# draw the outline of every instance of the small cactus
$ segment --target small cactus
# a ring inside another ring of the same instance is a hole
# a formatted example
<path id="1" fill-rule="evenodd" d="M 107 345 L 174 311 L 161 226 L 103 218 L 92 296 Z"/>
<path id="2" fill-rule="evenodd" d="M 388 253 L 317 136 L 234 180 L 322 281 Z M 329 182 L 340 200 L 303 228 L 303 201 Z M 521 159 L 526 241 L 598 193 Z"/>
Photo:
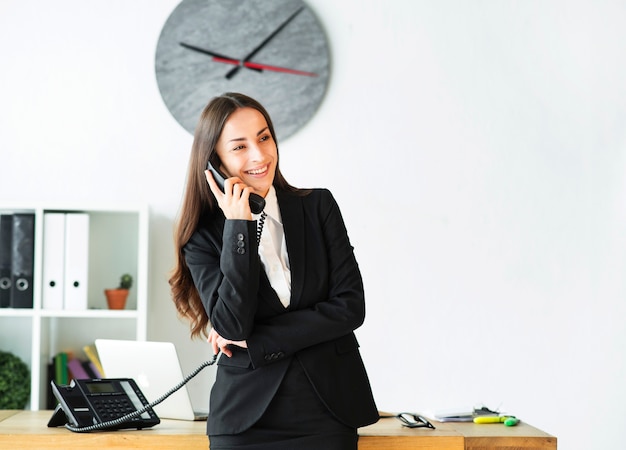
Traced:
<path id="1" fill-rule="evenodd" d="M 132 275 L 128 274 L 123 274 L 121 277 L 120 282 L 119 289 L 130 289 L 132 285 L 133 281 Z"/>

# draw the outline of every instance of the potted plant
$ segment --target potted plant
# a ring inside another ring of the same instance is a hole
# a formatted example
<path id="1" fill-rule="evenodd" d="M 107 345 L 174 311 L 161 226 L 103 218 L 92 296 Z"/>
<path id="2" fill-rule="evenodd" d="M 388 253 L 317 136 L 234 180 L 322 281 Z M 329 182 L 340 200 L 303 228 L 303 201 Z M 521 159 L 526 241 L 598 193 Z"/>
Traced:
<path id="1" fill-rule="evenodd" d="M 133 279 L 130 274 L 123 274 L 121 277 L 119 286 L 114 289 L 106 289 L 104 290 L 108 305 L 109 309 L 113 309 L 117 310 L 124 309 L 128 295 L 130 287 L 132 286 Z"/>
<path id="2" fill-rule="evenodd" d="M 28 366 L 18 357 L 10 352 L 0 351 L 0 410 L 23 409 L 26 407 L 30 394 L 30 372 Z"/>

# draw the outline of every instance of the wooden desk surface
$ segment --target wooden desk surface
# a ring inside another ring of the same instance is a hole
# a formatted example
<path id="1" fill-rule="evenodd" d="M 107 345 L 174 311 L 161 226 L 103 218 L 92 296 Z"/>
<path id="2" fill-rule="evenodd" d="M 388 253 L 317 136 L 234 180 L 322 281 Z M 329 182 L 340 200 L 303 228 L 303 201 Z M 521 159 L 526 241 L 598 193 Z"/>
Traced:
<path id="1" fill-rule="evenodd" d="M 152 450 L 181 449 L 189 450 L 208 449 L 208 439 L 205 434 L 206 423 L 162 419 L 160 424 L 150 429 L 87 433 L 83 434 L 71 432 L 62 427 L 56 428 L 48 428 L 47 423 L 53 411 L 0 411 L 0 449 L 39 449 L 66 450 L 70 448 L 75 450 L 86 449 L 133 449 L 148 448 Z M 477 425 L 470 423 L 435 423 L 436 430 L 424 429 L 411 429 L 401 426 L 398 420 L 391 418 L 386 418 L 373 425 L 359 429 L 359 450 L 401 450 L 411 449 L 464 450 L 508 449 L 523 450 L 554 450 L 558 447 L 556 438 L 527 424 L 521 423 L 514 427 L 506 427 L 501 424 Z"/>
<path id="2" fill-rule="evenodd" d="M 475 424 L 471 422 L 462 422 L 434 423 L 439 428 L 449 427 L 456 431 L 464 437 L 465 446 L 465 450 L 486 450 L 490 449 L 511 450 L 557 450 L 557 438 L 527 424 L 522 421 L 518 425 L 511 427 L 507 427 L 500 423 L 494 424 Z"/>

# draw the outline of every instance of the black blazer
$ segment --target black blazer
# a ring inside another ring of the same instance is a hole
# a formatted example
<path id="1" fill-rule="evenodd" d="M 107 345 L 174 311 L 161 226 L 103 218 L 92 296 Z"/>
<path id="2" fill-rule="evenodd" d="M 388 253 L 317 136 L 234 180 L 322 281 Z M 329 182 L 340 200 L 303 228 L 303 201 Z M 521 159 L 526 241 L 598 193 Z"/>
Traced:
<path id="1" fill-rule="evenodd" d="M 211 394 L 208 434 L 236 434 L 246 430 L 260 418 L 277 390 L 293 357 L 299 360 L 321 399 L 338 419 L 349 426 L 358 427 L 378 421 L 378 413 L 353 331 L 362 324 L 365 314 L 363 283 L 338 205 L 328 190 L 316 189 L 304 197 L 277 190 L 277 198 L 283 222 L 292 278 L 290 306 L 285 308 L 272 288 L 259 260 L 255 221 L 225 220 L 220 209 L 202 218 L 197 230 L 184 248 L 185 258 L 212 325 L 222 337 L 236 341 L 247 340 L 248 349 L 233 348 L 233 357 L 219 357 L 217 376 Z"/>

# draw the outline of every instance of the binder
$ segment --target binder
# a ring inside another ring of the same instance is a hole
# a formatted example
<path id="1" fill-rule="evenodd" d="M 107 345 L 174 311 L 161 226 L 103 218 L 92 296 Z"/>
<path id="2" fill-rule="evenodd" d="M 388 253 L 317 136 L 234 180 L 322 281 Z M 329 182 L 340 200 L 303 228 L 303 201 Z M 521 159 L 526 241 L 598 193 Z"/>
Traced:
<path id="1" fill-rule="evenodd" d="M 64 284 L 65 278 L 64 274 L 65 256 L 65 230 L 66 214 L 62 213 L 44 213 L 43 241 L 43 264 L 42 273 L 43 277 L 42 300 L 42 305 L 44 309 L 51 310 L 59 310 L 64 308 Z"/>
<path id="2" fill-rule="evenodd" d="M 75 358 L 71 358 L 73 359 L 68 359 L 67 366 L 72 379 L 86 379 L 95 378 L 88 375 L 83 366 L 81 361 Z"/>
<path id="3" fill-rule="evenodd" d="M 12 238 L 13 216 L 10 214 L 2 214 L 0 217 L 0 308 L 10 307 L 11 298 L 11 268 Z"/>
<path id="4" fill-rule="evenodd" d="M 11 274 L 12 282 L 10 306 L 14 308 L 33 308 L 33 274 L 34 252 L 34 214 L 13 214 L 13 228 L 11 262 Z"/>
<path id="5" fill-rule="evenodd" d="M 96 372 L 98 372 L 101 378 L 105 376 L 103 368 L 99 358 L 95 344 L 91 344 L 89 345 L 85 345 L 83 348 L 84 351 Z"/>
<path id="6" fill-rule="evenodd" d="M 46 403 L 46 409 L 50 410 L 54 410 L 58 402 L 53 394 L 51 386 L 51 381 L 55 380 L 56 382 L 55 359 L 53 356 L 47 364 L 47 380 Z"/>
<path id="7" fill-rule="evenodd" d="M 67 385 L 69 382 L 69 374 L 67 364 L 68 358 L 68 354 L 65 352 L 60 352 L 54 356 L 55 376 L 55 380 L 57 384 L 62 385 Z"/>
<path id="8" fill-rule="evenodd" d="M 100 379 L 103 377 L 102 376 L 99 372 L 94 364 L 90 361 L 81 361 L 84 370 L 90 379 Z"/>
<path id="9" fill-rule="evenodd" d="M 65 219 L 65 251 L 64 308 L 67 310 L 86 310 L 88 306 L 87 291 L 88 261 L 89 239 L 89 215 L 86 213 L 67 213 Z"/>

